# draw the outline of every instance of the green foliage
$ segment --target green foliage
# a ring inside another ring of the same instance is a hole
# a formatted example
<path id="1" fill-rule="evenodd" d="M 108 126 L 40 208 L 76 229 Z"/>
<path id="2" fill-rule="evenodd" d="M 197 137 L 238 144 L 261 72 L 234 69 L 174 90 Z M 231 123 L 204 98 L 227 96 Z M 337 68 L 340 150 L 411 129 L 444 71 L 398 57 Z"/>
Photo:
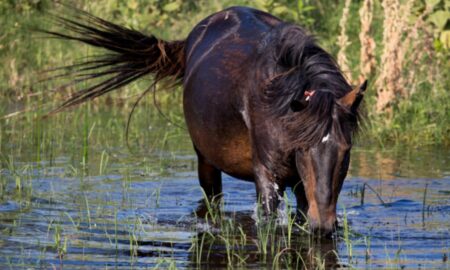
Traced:
<path id="1" fill-rule="evenodd" d="M 319 43 L 332 54 L 336 55 L 339 49 L 336 42 L 339 31 L 339 20 L 342 15 L 343 1 L 325 0 L 312 1 L 308 0 L 226 0 L 220 1 L 196 0 L 104 0 L 96 1 L 78 0 L 69 4 L 106 19 L 169 40 L 183 39 L 197 23 L 210 14 L 225 8 L 238 5 L 254 7 L 271 13 L 287 21 L 297 23 L 305 27 L 318 37 Z M 61 94 L 49 91 L 55 85 L 63 85 L 60 81 L 42 84 L 37 82 L 47 75 L 41 71 L 51 68 L 72 63 L 96 51 L 90 48 L 72 43 L 46 39 L 30 30 L 37 27 L 48 29 L 55 27 L 54 23 L 50 21 L 48 13 L 66 14 L 69 9 L 61 6 L 50 0 L 0 0 L 0 24 L 3 28 L 0 32 L 0 58 L 3 64 L 0 70 L 0 96 L 11 99 L 13 104 L 20 100 L 26 100 L 31 106 L 47 104 L 46 100 L 60 101 L 73 88 L 63 88 Z M 441 72 L 436 83 L 431 82 L 424 74 L 417 74 L 419 83 L 417 91 L 393 109 L 391 122 L 386 121 L 384 115 L 376 115 L 371 111 L 376 97 L 372 89 L 368 89 L 367 108 L 370 119 L 366 135 L 371 141 L 406 142 L 413 144 L 450 144 L 448 108 L 450 98 L 448 94 L 450 71 L 449 60 L 450 35 L 449 22 L 450 2 L 443 0 L 421 0 L 415 2 L 411 24 L 427 9 L 430 10 L 425 19 L 434 35 L 434 46 L 438 58 L 418 63 L 424 67 L 433 65 Z M 361 5 L 360 1 L 353 1 L 350 7 L 350 14 L 346 31 L 350 41 L 347 54 L 348 61 L 355 77 L 359 76 L 359 55 L 360 45 L 358 37 L 360 30 L 360 24 L 358 12 Z M 377 43 L 376 54 L 378 58 L 381 50 L 383 12 L 379 1 L 375 1 L 373 19 L 372 35 Z M 108 99 L 120 96 L 121 100 L 140 92 L 147 82 L 141 82 L 130 86 L 124 91 L 112 94 Z M 376 76 L 369 79 L 373 83 Z"/>
<path id="2" fill-rule="evenodd" d="M 8 12 L 16 12 L 22 14 L 28 13 L 32 13 L 38 11 L 42 12 L 43 11 L 49 7 L 50 1 L 48 0 L 5 0 L 1 2 L 0 3 L 0 11 L 2 14 Z"/>
<path id="3" fill-rule="evenodd" d="M 314 6 L 309 4 L 309 1 L 300 0 L 294 1 L 280 0 L 282 1 L 266 0 L 257 0 L 253 2 L 255 7 L 269 12 L 276 16 L 283 18 L 285 20 L 298 23 L 299 24 L 306 27 L 311 27 L 315 21 L 313 16 L 311 16 L 311 11 L 315 10 Z"/>
<path id="4" fill-rule="evenodd" d="M 425 8 L 429 10 L 429 13 L 426 19 L 426 21 L 432 25 L 435 37 L 435 48 L 438 50 L 449 50 L 450 48 L 450 1 L 434 0 L 426 0 L 425 3 L 420 2 L 422 8 Z"/>
<path id="5" fill-rule="evenodd" d="M 391 143 L 398 144 L 405 144 L 415 146 L 424 146 L 436 144 L 441 145 L 450 146 L 450 93 L 441 88 L 439 92 L 433 92 L 430 86 L 419 94 L 413 95 L 410 99 L 401 101 L 394 109 L 392 120 L 386 121 L 387 117 L 383 114 L 379 115 L 373 115 L 369 124 L 367 132 L 371 140 L 376 141 L 382 145 Z"/>

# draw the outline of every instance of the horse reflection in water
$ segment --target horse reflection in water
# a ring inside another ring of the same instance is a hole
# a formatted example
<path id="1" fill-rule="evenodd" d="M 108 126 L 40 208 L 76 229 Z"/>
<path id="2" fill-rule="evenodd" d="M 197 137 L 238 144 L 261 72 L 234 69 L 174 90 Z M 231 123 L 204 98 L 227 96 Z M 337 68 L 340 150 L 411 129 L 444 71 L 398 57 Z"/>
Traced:
<path id="1" fill-rule="evenodd" d="M 232 7 L 211 15 L 196 25 L 186 39 L 170 42 L 113 24 L 81 11 L 73 19 L 57 18 L 68 30 L 59 32 L 45 31 L 58 37 L 80 41 L 112 52 L 70 67 L 70 73 L 80 82 L 93 80 L 93 85 L 74 94 L 55 111 L 84 102 L 118 88 L 146 75 L 153 74 L 156 83 L 165 79 L 183 85 L 183 105 L 186 122 L 198 159 L 198 174 L 201 186 L 210 199 L 222 193 L 222 172 L 241 179 L 255 182 L 257 194 L 266 217 L 275 213 L 286 188 L 291 187 L 296 196 L 299 214 L 307 217 L 310 229 L 328 235 L 335 229 L 337 200 L 348 169 L 353 132 L 358 129 L 358 109 L 367 83 L 352 88 L 343 76 L 333 58 L 315 43 L 314 39 L 298 26 L 283 21 L 267 13 L 246 7 Z"/>
<path id="2" fill-rule="evenodd" d="M 189 256 L 192 267 L 199 267 L 203 269 L 224 269 L 231 265 L 238 265 L 242 264 L 248 267 L 283 269 L 315 269 L 320 266 L 328 269 L 340 266 L 336 250 L 336 240 L 325 238 L 316 238 L 306 234 L 294 227 L 288 238 L 288 226 L 269 227 L 273 225 L 268 222 L 256 226 L 253 212 L 243 212 L 229 213 L 225 212 L 221 218 L 221 230 L 218 234 L 214 232 L 214 225 L 206 224 L 206 231 L 201 231 L 197 235 Z M 227 220 L 233 220 L 233 222 L 227 224 Z"/>

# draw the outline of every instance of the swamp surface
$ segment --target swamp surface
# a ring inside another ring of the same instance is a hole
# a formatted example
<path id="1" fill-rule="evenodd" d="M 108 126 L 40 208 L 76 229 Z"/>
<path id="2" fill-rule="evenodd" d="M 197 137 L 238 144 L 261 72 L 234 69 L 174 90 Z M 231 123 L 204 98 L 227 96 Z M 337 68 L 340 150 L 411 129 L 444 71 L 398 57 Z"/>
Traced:
<path id="1" fill-rule="evenodd" d="M 150 106 L 141 106 L 133 116 L 127 144 L 124 132 L 129 108 L 105 106 L 100 110 L 85 106 L 45 119 L 39 118 L 39 112 L 0 121 L 0 269 L 188 269 L 251 268 L 255 269 L 350 268 L 448 269 L 450 250 L 450 150 L 441 148 L 404 149 L 364 145 L 364 133 L 359 135 L 359 143 L 352 151 L 351 167 L 339 199 L 338 212 L 341 229 L 331 240 L 313 240 L 299 226 L 293 225 L 291 215 L 284 215 L 284 224 L 274 226 L 255 224 L 255 189 L 253 184 L 224 176 L 224 202 L 220 210 L 204 218 L 198 217 L 203 195 L 198 185 L 195 156 L 186 130 L 176 125 L 183 125 L 182 115 L 177 108 L 163 118 Z M 286 196 L 285 213 L 295 207 L 295 201 L 289 190 Z M 17 108 L 1 106 L 2 115 Z"/>

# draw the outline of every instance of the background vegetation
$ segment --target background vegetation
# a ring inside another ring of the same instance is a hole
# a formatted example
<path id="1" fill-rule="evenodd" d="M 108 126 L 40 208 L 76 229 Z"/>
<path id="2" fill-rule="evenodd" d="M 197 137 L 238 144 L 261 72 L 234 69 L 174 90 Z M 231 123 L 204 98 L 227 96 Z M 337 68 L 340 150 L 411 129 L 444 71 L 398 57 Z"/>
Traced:
<path id="1" fill-rule="evenodd" d="M 112 0 L 90 1 L 81 0 L 66 2 L 110 21 L 167 39 L 183 39 L 196 23 L 208 15 L 229 6 L 236 5 L 252 6 L 269 12 L 286 20 L 302 25 L 315 35 L 322 46 L 336 57 L 343 70 L 354 84 L 358 84 L 363 78 L 369 79 L 370 85 L 366 105 L 368 120 L 359 141 L 363 144 L 376 142 L 381 145 L 408 144 L 413 146 L 434 145 L 450 145 L 450 96 L 449 92 L 450 2 L 442 0 L 358 0 L 338 1 L 334 0 L 300 1 L 248 0 L 201 1 L 181 0 Z M 49 20 L 48 12 L 60 14 L 68 10 L 49 0 L 5 0 L 0 2 L 0 59 L 2 63 L 0 70 L 0 97 L 7 101 L 8 106 L 0 110 L 6 122 L 18 117 L 14 112 L 32 110 L 44 106 L 44 110 L 55 107 L 65 96 L 76 89 L 61 86 L 62 82 L 57 80 L 41 82 L 47 75 L 44 70 L 72 63 L 96 51 L 80 45 L 45 38 L 30 30 L 37 27 L 48 29 L 56 26 Z M 128 87 L 122 91 L 96 101 L 94 107 L 113 101 L 116 105 L 127 106 L 135 101 L 135 97 L 149 82 L 143 81 Z M 181 106 L 180 88 L 176 93 L 159 93 L 161 105 Z M 148 102 L 153 102 L 150 96 Z"/>

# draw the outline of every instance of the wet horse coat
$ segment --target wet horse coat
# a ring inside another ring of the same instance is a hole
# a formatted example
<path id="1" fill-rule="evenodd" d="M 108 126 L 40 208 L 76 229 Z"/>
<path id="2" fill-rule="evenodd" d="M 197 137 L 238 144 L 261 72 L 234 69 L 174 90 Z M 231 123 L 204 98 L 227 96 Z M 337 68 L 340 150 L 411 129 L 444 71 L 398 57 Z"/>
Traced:
<path id="1" fill-rule="evenodd" d="M 106 56 L 99 61 L 84 63 L 89 69 L 107 67 L 111 77 L 76 94 L 63 104 L 62 108 L 77 104 L 115 89 L 146 74 L 155 74 L 156 82 L 170 76 L 177 78 L 184 86 L 183 106 L 186 122 L 198 159 L 199 182 L 209 197 L 222 193 L 221 171 L 237 178 L 256 182 L 256 189 L 266 213 L 271 213 L 277 208 L 280 198 L 286 187 L 291 186 L 295 193 L 299 210 L 308 217 L 312 228 L 328 232 L 332 230 L 336 219 L 336 208 L 337 198 L 348 169 L 352 133 L 357 127 L 357 110 L 365 89 L 365 84 L 352 90 L 330 55 L 318 46 L 300 27 L 286 23 L 267 13 L 246 7 L 233 7 L 212 15 L 200 22 L 184 41 L 168 42 L 127 29 L 84 13 L 96 27 L 90 27 L 65 19 L 61 19 L 77 36 L 46 31 L 60 37 L 78 40 L 92 45 L 109 49 L 116 53 L 116 57 Z M 97 78 L 99 73 L 92 72 L 92 78 Z"/>

